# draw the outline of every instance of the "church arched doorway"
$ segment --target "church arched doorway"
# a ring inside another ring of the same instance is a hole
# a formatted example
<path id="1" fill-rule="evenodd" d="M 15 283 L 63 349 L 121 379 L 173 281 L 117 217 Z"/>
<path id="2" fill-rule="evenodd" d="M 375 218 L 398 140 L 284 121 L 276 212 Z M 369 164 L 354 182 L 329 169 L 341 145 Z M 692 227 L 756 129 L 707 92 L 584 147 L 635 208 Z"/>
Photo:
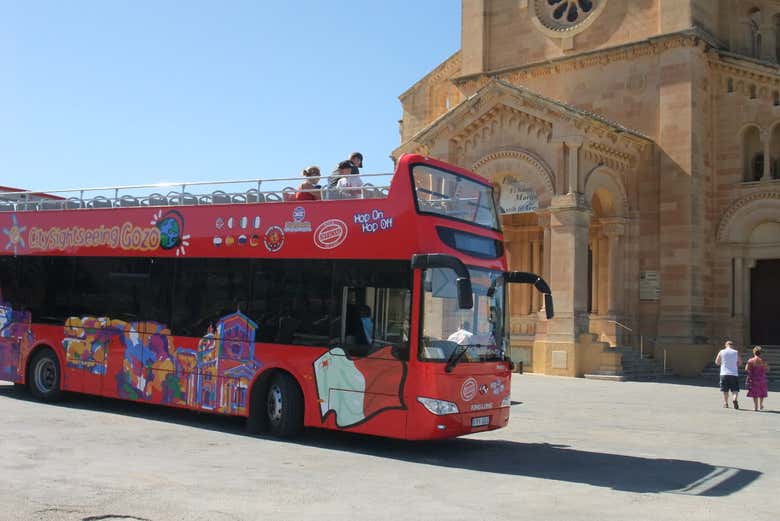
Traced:
<path id="1" fill-rule="evenodd" d="M 472 170 L 492 181 L 496 193 L 503 230 L 509 270 L 533 272 L 546 277 L 549 273 L 549 252 L 550 248 L 549 207 L 554 192 L 552 171 L 543 160 L 529 151 L 522 149 L 505 149 L 485 156 L 474 164 Z M 533 363 L 532 355 L 534 343 L 544 320 L 539 313 L 543 306 L 542 296 L 529 285 L 511 285 L 509 289 L 509 306 L 510 342 L 513 360 L 523 362 L 525 368 L 531 368 Z"/>
<path id="2" fill-rule="evenodd" d="M 764 259 L 756 261 L 755 267 L 751 270 L 750 279 L 750 343 L 756 345 L 767 345 L 780 346 L 780 322 L 777 318 L 777 300 L 780 293 L 780 259 Z"/>

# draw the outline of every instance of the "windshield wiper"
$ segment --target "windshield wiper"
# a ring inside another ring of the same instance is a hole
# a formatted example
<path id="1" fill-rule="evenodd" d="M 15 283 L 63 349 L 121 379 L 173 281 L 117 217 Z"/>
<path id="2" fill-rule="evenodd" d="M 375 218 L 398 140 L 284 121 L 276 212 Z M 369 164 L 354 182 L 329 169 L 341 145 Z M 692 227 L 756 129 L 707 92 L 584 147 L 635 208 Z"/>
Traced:
<path id="1" fill-rule="evenodd" d="M 465 345 L 458 345 L 453 351 L 449 358 L 445 367 L 445 372 L 451 372 L 455 366 L 463 356 L 468 350 L 472 346 L 467 344 Z M 459 347 L 463 349 L 458 350 Z"/>
<path id="2" fill-rule="evenodd" d="M 458 347 L 462 347 L 463 349 L 459 351 L 457 348 L 453 351 L 449 358 L 445 367 L 445 372 L 451 372 L 453 369 L 459 362 L 463 356 L 471 347 L 483 348 L 494 347 L 489 344 L 466 344 L 464 345 L 458 345 Z"/>

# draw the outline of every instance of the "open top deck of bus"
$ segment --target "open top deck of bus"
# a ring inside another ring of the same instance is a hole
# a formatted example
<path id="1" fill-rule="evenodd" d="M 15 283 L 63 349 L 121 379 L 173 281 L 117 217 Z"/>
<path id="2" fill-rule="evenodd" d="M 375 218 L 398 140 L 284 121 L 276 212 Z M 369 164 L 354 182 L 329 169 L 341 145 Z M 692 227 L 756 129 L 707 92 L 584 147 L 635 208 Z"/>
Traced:
<path id="1" fill-rule="evenodd" d="M 301 177 L 288 178 L 159 183 L 143 185 L 129 185 L 35 191 L 16 190 L 0 187 L 0 212 L 21 211 L 60 210 L 154 206 L 181 206 L 295 201 L 295 193 L 301 191 L 296 187 L 302 181 Z M 326 186 L 316 190 L 303 190 L 317 193 L 321 200 L 370 199 L 387 198 L 392 174 L 380 173 L 376 174 L 360 174 L 364 186 L 358 189 Z"/>
<path id="2" fill-rule="evenodd" d="M 174 257 L 378 258 L 409 259 L 416 253 L 472 253 L 474 264 L 497 269 L 504 250 L 490 184 L 469 172 L 420 155 L 404 155 L 398 160 L 394 174 L 361 174 L 362 188 L 328 187 L 327 179 L 322 180 L 323 188 L 317 190 L 321 200 L 295 200 L 296 188 L 289 186 L 302 178 L 123 186 L 44 191 L 0 192 L 0 240 L 7 239 L 0 254 L 27 255 Z"/>

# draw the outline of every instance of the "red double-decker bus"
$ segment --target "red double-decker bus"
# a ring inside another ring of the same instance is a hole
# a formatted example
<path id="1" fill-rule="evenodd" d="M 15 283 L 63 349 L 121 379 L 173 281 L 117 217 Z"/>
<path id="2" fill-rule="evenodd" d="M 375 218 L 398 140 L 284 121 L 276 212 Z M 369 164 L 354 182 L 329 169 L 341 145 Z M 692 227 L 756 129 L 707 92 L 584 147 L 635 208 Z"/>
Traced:
<path id="1" fill-rule="evenodd" d="M 318 200 L 297 201 L 262 186 L 239 193 L 220 190 L 198 196 L 183 188 L 177 193 L 136 197 L 117 187 L 111 196 L 89 196 L 90 190 L 24 199 L 24 193 L 0 194 L 0 291 L 0 378 L 26 387 L 40 400 L 55 400 L 63 390 L 247 417 L 249 430 L 283 436 L 296 434 L 304 427 L 318 427 L 407 439 L 442 438 L 501 428 L 509 419 L 511 369 L 506 322 L 507 284 L 530 283 L 545 294 L 547 314 L 553 315 L 548 285 L 533 273 L 507 272 L 499 221 L 490 184 L 474 174 L 425 156 L 404 155 L 386 187 L 365 184 L 345 195 L 330 189 Z"/>

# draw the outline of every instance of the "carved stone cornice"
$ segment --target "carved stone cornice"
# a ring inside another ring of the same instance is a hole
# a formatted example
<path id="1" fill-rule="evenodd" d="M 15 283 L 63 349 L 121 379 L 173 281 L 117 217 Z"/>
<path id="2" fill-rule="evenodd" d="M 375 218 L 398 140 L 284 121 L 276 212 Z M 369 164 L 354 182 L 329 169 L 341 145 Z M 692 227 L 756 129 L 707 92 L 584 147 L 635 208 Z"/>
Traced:
<path id="1" fill-rule="evenodd" d="M 708 61 L 708 65 L 712 71 L 722 74 L 725 78 L 730 77 L 735 80 L 742 80 L 752 82 L 762 86 L 772 87 L 780 87 L 780 66 L 764 62 L 758 62 L 755 60 L 730 53 L 713 50 L 707 53 Z"/>
<path id="2" fill-rule="evenodd" d="M 601 230 L 602 234 L 608 237 L 619 237 L 624 235 L 625 233 L 626 224 L 628 223 L 627 219 L 621 218 L 602 218 L 600 221 Z"/>
<path id="3" fill-rule="evenodd" d="M 584 194 L 578 193 L 568 193 L 566 194 L 557 195 L 552 198 L 552 201 L 550 207 L 550 211 L 554 213 L 562 211 L 577 210 L 590 215 L 590 210 L 587 204 Z"/>
<path id="4" fill-rule="evenodd" d="M 671 49 L 686 47 L 690 48 L 699 47 L 706 50 L 709 38 L 696 28 L 684 31 L 658 36 L 637 42 L 633 42 L 612 48 L 593 51 L 572 56 L 565 56 L 541 62 L 483 73 L 452 78 L 452 81 L 468 94 L 481 87 L 480 83 L 485 82 L 484 77 L 497 77 L 515 84 L 521 83 L 530 78 L 544 77 L 574 70 L 595 67 L 601 67 L 613 62 L 624 61 L 631 61 L 641 57 L 656 55 Z"/>
<path id="5" fill-rule="evenodd" d="M 584 157 L 596 163 L 605 165 L 615 170 L 632 170 L 638 163 L 638 157 L 634 154 L 620 150 L 616 147 L 611 146 L 605 143 L 591 141 L 585 144 L 583 149 Z"/>
<path id="6" fill-rule="evenodd" d="M 489 110 L 468 124 L 456 134 L 450 138 L 457 149 L 457 154 L 460 158 L 471 147 L 477 147 L 485 141 L 489 141 L 495 132 L 511 130 L 518 132 L 524 132 L 528 135 L 533 135 L 544 142 L 549 141 L 552 134 L 552 123 L 528 113 L 500 103 Z"/>

